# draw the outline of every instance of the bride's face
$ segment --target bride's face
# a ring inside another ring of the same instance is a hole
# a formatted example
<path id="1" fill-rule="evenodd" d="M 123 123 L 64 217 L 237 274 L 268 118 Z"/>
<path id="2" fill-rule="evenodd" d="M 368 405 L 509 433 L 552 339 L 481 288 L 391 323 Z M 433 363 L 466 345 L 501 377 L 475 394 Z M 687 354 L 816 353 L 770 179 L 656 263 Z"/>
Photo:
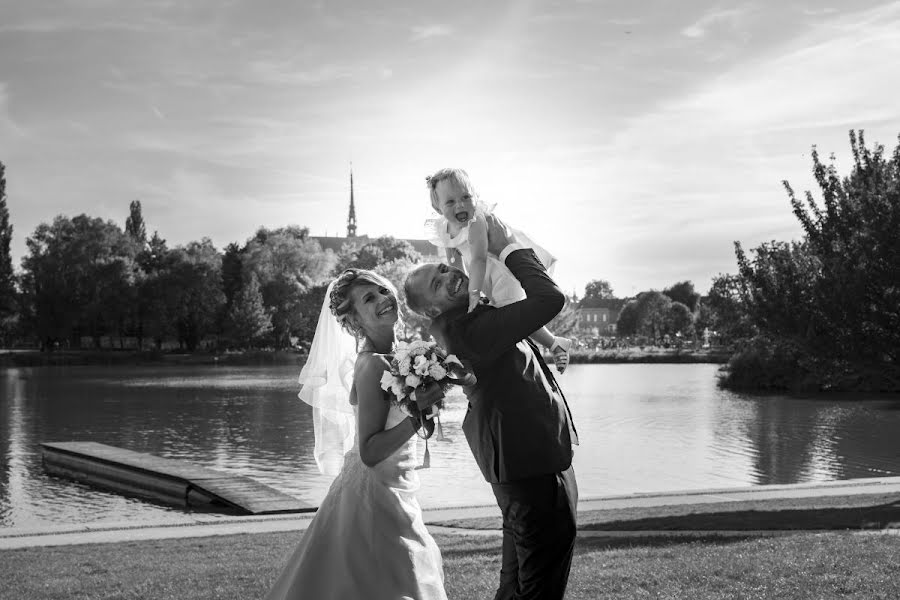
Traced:
<path id="1" fill-rule="evenodd" d="M 371 283 L 363 283 L 352 287 L 349 293 L 350 300 L 354 313 L 354 319 L 357 325 L 368 338 L 392 329 L 398 318 L 398 306 L 396 297 L 388 288 Z"/>

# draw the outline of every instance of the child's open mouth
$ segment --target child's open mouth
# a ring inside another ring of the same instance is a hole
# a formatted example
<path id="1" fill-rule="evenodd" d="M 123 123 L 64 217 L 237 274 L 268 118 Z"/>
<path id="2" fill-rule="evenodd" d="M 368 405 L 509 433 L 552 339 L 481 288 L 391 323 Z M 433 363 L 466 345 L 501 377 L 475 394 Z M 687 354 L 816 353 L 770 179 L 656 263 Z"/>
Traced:
<path id="1" fill-rule="evenodd" d="M 463 223 L 467 222 L 469 219 L 469 214 L 466 210 L 462 212 L 456 213 L 456 218 L 458 222 Z"/>

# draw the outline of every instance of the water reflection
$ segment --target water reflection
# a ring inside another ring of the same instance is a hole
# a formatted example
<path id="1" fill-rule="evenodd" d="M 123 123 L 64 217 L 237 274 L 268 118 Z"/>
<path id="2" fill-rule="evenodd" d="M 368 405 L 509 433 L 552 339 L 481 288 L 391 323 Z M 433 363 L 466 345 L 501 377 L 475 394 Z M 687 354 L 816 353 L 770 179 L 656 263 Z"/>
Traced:
<path id="1" fill-rule="evenodd" d="M 185 521 L 185 513 L 45 476 L 40 463 L 39 442 L 91 440 L 172 458 L 182 458 L 217 469 L 247 475 L 308 501 L 319 502 L 330 481 L 319 474 L 312 458 L 313 438 L 309 408 L 296 398 L 296 367 L 83 368 L 10 369 L 0 372 L 0 417 L 0 526 L 35 527 L 49 524 L 120 521 Z M 573 365 L 562 379 L 574 413 L 582 442 L 576 453 L 575 466 L 582 496 L 900 475 L 900 456 L 895 438 L 900 421 L 900 399 L 805 399 L 740 395 L 716 389 L 714 365 Z M 462 397 L 449 398 L 444 416 L 445 433 L 453 443 L 430 442 L 433 469 L 420 471 L 422 506 L 446 506 L 493 502 L 490 488 L 483 482 L 459 428 L 467 405 Z"/>

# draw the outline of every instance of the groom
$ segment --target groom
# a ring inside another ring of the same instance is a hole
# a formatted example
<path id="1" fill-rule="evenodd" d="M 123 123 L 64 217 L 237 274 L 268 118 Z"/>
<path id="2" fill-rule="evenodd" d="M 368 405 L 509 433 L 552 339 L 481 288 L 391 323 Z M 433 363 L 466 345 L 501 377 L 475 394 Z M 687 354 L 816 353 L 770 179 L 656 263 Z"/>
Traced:
<path id="1" fill-rule="evenodd" d="M 464 389 L 470 405 L 462 427 L 479 468 L 492 487 L 503 517 L 503 540 L 500 585 L 494 600 L 519 599 L 563 599 L 573 554 L 576 526 L 577 487 L 572 466 L 572 444 L 578 440 L 563 393 L 529 336 L 559 313 L 565 298 L 532 250 L 520 247 L 509 229 L 497 218 L 488 214 L 488 251 L 503 261 L 520 282 L 527 298 L 499 309 L 482 303 L 468 314 L 468 279 L 462 271 L 444 264 L 426 264 L 408 275 L 404 287 L 410 309 L 432 319 L 430 333 L 448 352 L 456 354 L 477 376 L 478 384 Z"/>

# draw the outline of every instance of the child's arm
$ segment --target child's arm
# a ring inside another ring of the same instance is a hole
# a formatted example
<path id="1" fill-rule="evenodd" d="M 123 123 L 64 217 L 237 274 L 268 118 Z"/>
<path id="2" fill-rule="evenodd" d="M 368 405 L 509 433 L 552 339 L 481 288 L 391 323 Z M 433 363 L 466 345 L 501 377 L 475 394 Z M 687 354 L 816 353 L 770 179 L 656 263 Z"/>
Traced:
<path id="1" fill-rule="evenodd" d="M 571 343 L 570 339 L 554 336 L 546 327 L 542 327 L 529 336 L 532 340 L 548 349 L 553 356 L 555 365 L 561 375 L 569 363 L 569 350 Z"/>
<path id="2" fill-rule="evenodd" d="M 542 328 L 534 332 L 530 337 L 538 344 L 545 347 L 549 350 L 555 341 L 555 336 L 545 327 Z"/>
<path id="3" fill-rule="evenodd" d="M 469 296 L 469 312 L 471 312 L 480 301 L 487 265 L 488 244 L 486 220 L 480 215 L 468 225 L 468 240 L 471 252 L 471 259 L 467 265 L 468 269 L 469 284 L 468 288 Z"/>

